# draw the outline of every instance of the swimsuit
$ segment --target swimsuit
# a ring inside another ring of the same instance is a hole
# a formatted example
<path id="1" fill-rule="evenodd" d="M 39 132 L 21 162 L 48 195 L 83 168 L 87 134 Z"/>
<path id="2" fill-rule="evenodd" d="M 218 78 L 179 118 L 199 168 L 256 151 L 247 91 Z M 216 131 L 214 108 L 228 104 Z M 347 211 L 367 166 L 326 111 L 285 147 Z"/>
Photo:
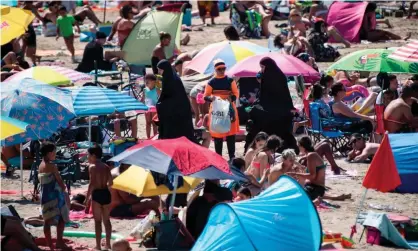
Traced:
<path id="1" fill-rule="evenodd" d="M 158 100 L 158 95 L 157 90 L 156 88 L 150 89 L 147 86 L 144 90 L 145 98 L 145 104 L 148 106 L 155 106 Z"/>
<path id="2" fill-rule="evenodd" d="M 317 185 L 312 183 L 306 183 L 304 187 L 304 189 L 310 198 L 311 200 L 315 200 L 316 198 L 324 196 L 325 192 L 325 187 L 321 185 Z M 327 168 L 326 167 L 325 163 L 321 165 L 316 167 L 316 171 L 318 172 L 319 170 Z M 308 167 L 306 170 L 306 173 L 309 173 Z"/>
<path id="3" fill-rule="evenodd" d="M 93 190 L 92 195 L 92 200 L 98 203 L 103 206 L 103 205 L 107 205 L 110 204 L 111 200 L 111 194 L 107 187 L 103 189 L 97 189 Z"/>

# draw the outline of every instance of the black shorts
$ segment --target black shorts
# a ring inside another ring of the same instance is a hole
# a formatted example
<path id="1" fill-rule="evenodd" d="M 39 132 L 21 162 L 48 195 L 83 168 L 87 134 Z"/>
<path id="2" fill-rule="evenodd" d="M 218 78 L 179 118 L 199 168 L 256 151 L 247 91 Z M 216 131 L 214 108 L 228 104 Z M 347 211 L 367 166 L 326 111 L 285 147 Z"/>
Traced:
<path id="1" fill-rule="evenodd" d="M 306 183 L 308 184 L 305 184 L 304 189 L 312 201 L 319 197 L 320 197 L 324 196 L 325 192 L 325 187 L 318 185 L 310 183 Z"/>
<path id="2" fill-rule="evenodd" d="M 134 213 L 132 211 L 132 205 L 128 204 L 123 204 L 113 208 L 110 212 L 110 216 L 113 217 L 120 217 L 118 218 L 127 217 L 135 217 Z"/>
<path id="3" fill-rule="evenodd" d="M 104 189 L 95 189 L 92 193 L 92 201 L 96 202 L 103 206 L 103 205 L 107 205 L 110 204 L 111 200 L 111 195 L 110 191 L 106 188 Z"/>
<path id="4" fill-rule="evenodd" d="M 37 43 L 36 42 L 36 34 L 32 24 L 28 26 L 28 32 L 27 30 L 28 35 L 25 39 L 26 45 L 29 47 L 36 47 Z"/>

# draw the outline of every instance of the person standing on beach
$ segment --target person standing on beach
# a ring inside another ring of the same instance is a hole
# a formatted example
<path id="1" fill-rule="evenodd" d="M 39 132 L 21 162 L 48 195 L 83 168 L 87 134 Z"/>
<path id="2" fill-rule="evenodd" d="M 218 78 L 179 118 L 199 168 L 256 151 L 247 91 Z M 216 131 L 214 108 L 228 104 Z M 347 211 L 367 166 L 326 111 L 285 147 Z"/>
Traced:
<path id="1" fill-rule="evenodd" d="M 74 38 L 74 33 L 73 28 L 74 24 L 77 28 L 77 31 L 80 32 L 80 28 L 78 24 L 73 16 L 67 14 L 67 10 L 65 6 L 61 6 L 59 9 L 59 13 L 60 17 L 57 18 L 57 35 L 56 39 L 57 41 L 61 35 L 64 39 L 66 46 L 69 51 L 71 55 L 72 63 L 76 63 L 75 57 Z"/>
<path id="2" fill-rule="evenodd" d="M 102 220 L 104 224 L 106 235 L 106 249 L 110 250 L 111 246 L 110 241 L 111 237 L 112 227 L 110 220 L 110 212 L 111 194 L 109 189 L 113 184 L 112 176 L 110 171 L 110 167 L 101 162 L 102 154 L 102 149 L 99 147 L 93 147 L 88 149 L 89 175 L 90 179 L 87 194 L 86 211 L 89 207 L 90 202 L 92 206 L 93 215 L 95 222 L 96 246 L 96 250 L 101 250 Z"/>
<path id="3" fill-rule="evenodd" d="M 218 1 L 198 1 L 198 5 L 199 15 L 201 18 L 204 26 L 205 25 L 206 27 L 206 17 L 208 12 L 211 18 L 211 24 L 214 25 L 215 25 L 215 21 L 214 19 L 219 16 L 219 12 Z"/>

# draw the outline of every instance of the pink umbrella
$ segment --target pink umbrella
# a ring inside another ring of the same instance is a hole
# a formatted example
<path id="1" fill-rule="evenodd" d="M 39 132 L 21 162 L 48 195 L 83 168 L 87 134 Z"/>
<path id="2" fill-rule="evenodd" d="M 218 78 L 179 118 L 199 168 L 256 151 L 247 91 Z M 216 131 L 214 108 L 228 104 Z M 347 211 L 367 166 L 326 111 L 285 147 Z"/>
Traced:
<path id="1" fill-rule="evenodd" d="M 305 77 L 319 76 L 320 74 L 310 66 L 297 58 L 293 56 L 284 54 L 280 54 L 276 52 L 271 52 L 266 54 L 256 55 L 249 57 L 239 62 L 229 69 L 228 74 L 229 76 L 242 77 L 255 77 L 260 70 L 261 70 L 259 62 L 265 57 L 269 57 L 273 59 L 286 76 L 296 76 L 301 75 Z"/>

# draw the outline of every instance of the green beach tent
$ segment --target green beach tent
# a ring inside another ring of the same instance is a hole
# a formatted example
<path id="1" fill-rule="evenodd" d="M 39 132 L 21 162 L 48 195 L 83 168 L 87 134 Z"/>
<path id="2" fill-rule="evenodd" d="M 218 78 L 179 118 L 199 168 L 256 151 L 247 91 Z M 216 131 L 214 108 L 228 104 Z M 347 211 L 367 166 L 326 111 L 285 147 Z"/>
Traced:
<path id="1" fill-rule="evenodd" d="M 159 37 L 159 33 L 163 31 L 168 33 L 173 37 L 170 46 L 165 51 L 167 58 L 170 58 L 173 54 L 175 46 L 180 49 L 180 37 L 183 12 L 172 12 L 152 10 L 144 17 L 138 21 L 131 32 L 123 45 L 122 50 L 125 54 L 124 58 L 129 64 L 144 65 L 151 65 L 151 54 L 156 45 L 160 42 Z"/>

